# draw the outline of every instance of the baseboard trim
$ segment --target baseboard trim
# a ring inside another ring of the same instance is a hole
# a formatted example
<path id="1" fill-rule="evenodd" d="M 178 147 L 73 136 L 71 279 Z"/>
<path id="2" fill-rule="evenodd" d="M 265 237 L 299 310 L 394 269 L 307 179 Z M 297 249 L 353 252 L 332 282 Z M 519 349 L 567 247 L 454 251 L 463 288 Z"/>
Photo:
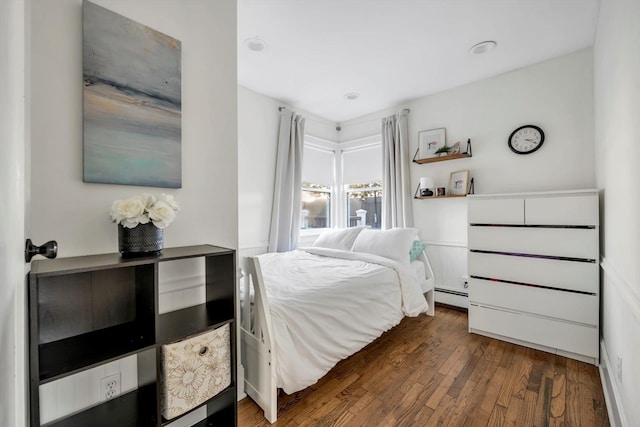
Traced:
<path id="1" fill-rule="evenodd" d="M 609 357 L 604 340 L 601 340 L 600 345 L 601 350 L 600 355 L 600 361 L 599 370 L 608 414 L 611 427 L 624 427 L 628 426 L 623 410 L 619 391 L 617 387 L 617 384 L 612 376 L 613 372 L 612 368 L 613 366 Z"/>
<path id="2" fill-rule="evenodd" d="M 444 303 L 438 302 L 436 302 L 435 305 L 436 307 L 440 307 L 454 310 L 463 312 L 468 313 L 468 308 L 458 306 Z"/>
<path id="3" fill-rule="evenodd" d="M 439 304 L 445 304 L 462 308 L 468 308 L 468 297 L 466 293 L 462 292 L 452 289 L 448 289 L 437 287 L 436 286 L 434 296 L 435 294 L 435 302 Z"/>
<path id="4" fill-rule="evenodd" d="M 454 289 L 448 288 L 436 287 L 434 288 L 436 292 L 445 293 L 449 294 L 463 297 L 467 298 L 468 296 L 468 292 L 465 292 Z"/>

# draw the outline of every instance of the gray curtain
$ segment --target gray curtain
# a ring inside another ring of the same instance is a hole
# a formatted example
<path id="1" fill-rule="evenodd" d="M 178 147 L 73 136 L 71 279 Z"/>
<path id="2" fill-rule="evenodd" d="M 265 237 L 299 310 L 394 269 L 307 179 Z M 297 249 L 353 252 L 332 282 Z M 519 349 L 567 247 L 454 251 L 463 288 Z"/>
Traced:
<path id="1" fill-rule="evenodd" d="M 301 188 L 302 182 L 301 177 L 305 118 L 286 109 L 282 109 L 280 115 L 280 124 L 278 141 L 274 192 L 268 252 L 285 252 L 296 248 L 298 244 L 300 225 L 301 197 Z"/>
<path id="2" fill-rule="evenodd" d="M 389 229 L 395 227 L 413 227 L 412 204 L 412 199 L 409 167 L 410 161 L 408 134 L 408 110 L 403 110 L 398 113 L 382 119 L 383 172 L 383 195 L 382 218 L 382 229 Z"/>

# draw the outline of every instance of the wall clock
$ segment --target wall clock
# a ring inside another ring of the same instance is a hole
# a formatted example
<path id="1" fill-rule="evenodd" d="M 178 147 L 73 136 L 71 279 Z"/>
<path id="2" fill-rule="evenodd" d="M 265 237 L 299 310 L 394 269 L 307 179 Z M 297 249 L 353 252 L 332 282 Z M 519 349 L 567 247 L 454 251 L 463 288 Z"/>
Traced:
<path id="1" fill-rule="evenodd" d="M 540 148 L 543 144 L 545 137 L 543 130 L 540 127 L 532 125 L 525 125 L 514 130 L 508 138 L 508 146 L 515 154 L 529 154 L 534 152 Z"/>

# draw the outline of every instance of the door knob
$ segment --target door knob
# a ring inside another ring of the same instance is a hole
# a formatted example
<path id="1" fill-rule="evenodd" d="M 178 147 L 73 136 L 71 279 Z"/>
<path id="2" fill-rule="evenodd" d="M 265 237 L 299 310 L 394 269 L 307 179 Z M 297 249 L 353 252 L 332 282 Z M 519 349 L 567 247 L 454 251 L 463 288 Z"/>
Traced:
<path id="1" fill-rule="evenodd" d="M 56 241 L 50 241 L 40 246 L 37 246 L 32 243 L 31 238 L 26 240 L 25 254 L 25 258 L 26 262 L 30 262 L 32 258 L 36 255 L 42 255 L 48 258 L 56 258 L 58 246 Z"/>

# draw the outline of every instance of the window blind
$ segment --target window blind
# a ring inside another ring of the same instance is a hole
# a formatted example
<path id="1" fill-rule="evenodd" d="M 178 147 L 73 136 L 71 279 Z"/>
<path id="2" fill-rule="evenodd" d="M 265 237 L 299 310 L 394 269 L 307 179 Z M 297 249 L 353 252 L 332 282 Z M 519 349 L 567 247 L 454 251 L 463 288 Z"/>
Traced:
<path id="1" fill-rule="evenodd" d="M 303 157 L 302 182 L 306 182 L 316 184 L 321 184 L 327 186 L 334 186 L 334 152 L 331 150 L 318 148 L 305 143 Z"/>
<path id="2" fill-rule="evenodd" d="M 343 171 L 343 184 L 360 184 L 374 182 L 382 180 L 382 150 L 381 145 L 375 145 L 349 150 L 342 151 Z"/>

